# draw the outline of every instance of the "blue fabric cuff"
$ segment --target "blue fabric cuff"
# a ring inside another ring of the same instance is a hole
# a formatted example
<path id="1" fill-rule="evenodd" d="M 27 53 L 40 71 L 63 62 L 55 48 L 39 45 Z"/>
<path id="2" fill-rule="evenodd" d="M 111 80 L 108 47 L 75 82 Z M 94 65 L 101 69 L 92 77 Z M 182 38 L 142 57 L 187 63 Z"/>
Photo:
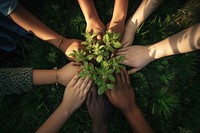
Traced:
<path id="1" fill-rule="evenodd" d="M 6 16 L 12 13 L 16 8 L 18 1 L 19 0 L 0 0 L 0 12 Z"/>

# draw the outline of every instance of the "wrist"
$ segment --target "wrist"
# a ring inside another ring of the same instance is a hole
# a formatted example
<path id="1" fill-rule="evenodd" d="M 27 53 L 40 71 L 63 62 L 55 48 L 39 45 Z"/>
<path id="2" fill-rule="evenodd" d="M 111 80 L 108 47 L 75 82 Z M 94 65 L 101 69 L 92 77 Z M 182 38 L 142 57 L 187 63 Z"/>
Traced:
<path id="1" fill-rule="evenodd" d="M 149 54 L 152 59 L 152 61 L 158 59 L 162 58 L 163 57 L 167 56 L 167 52 L 168 53 L 166 48 L 165 50 L 165 47 L 160 45 L 159 43 L 156 43 L 148 46 L 147 46 L 149 50 Z"/>
<path id="2" fill-rule="evenodd" d="M 92 22 L 95 22 L 100 20 L 98 16 L 93 14 L 91 15 L 89 15 L 85 17 L 86 23 L 88 24 Z"/>
<path id="3" fill-rule="evenodd" d="M 59 106 L 59 108 L 63 114 L 63 115 L 65 118 L 69 118 L 73 112 L 71 111 L 70 110 L 66 105 L 68 105 L 66 103 L 62 102 L 61 103 Z"/>
<path id="4" fill-rule="evenodd" d="M 135 114 L 140 110 L 138 106 L 136 104 L 131 106 L 129 106 L 131 107 L 126 110 L 124 110 L 122 111 L 126 118 L 130 118 L 133 114 Z"/>
<path id="5" fill-rule="evenodd" d="M 108 131 L 108 126 L 107 122 L 103 123 L 99 124 L 101 123 L 95 123 L 93 122 L 92 128 L 92 132 L 95 133 L 107 133 Z"/>
<path id="6" fill-rule="evenodd" d="M 111 21 L 112 22 L 121 22 L 125 23 L 126 15 L 126 14 L 121 13 L 116 15 L 113 14 Z"/>

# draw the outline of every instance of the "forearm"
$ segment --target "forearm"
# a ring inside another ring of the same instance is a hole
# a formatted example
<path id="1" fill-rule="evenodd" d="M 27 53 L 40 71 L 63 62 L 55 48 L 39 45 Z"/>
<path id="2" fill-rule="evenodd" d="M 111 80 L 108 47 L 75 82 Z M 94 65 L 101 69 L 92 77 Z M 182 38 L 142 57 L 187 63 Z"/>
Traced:
<path id="1" fill-rule="evenodd" d="M 56 70 L 33 70 L 33 81 L 32 81 L 34 85 L 37 85 L 50 84 L 58 83 L 58 79 L 57 75 Z"/>
<path id="2" fill-rule="evenodd" d="M 93 123 L 92 128 L 92 133 L 108 133 L 108 124 L 106 123 L 101 124 L 97 124 Z"/>
<path id="3" fill-rule="evenodd" d="M 84 15 L 86 22 L 87 22 L 91 19 L 99 19 L 95 6 L 93 0 L 78 0 L 78 2 Z"/>
<path id="4" fill-rule="evenodd" d="M 119 21 L 125 21 L 127 15 L 128 3 L 129 0 L 115 0 L 114 8 L 113 13 L 112 20 Z"/>
<path id="5" fill-rule="evenodd" d="M 141 4 L 140 5 L 136 11 L 130 18 L 131 23 L 130 23 L 133 28 L 132 29 L 135 33 L 136 31 L 139 27 L 148 17 L 160 4 L 163 1 L 161 0 L 142 0 Z"/>
<path id="6" fill-rule="evenodd" d="M 62 126 L 69 117 L 70 117 L 71 113 L 66 110 L 65 106 L 64 106 L 61 104 L 54 112 L 45 122 L 36 132 L 37 133 L 57 133 Z"/>
<path id="7" fill-rule="evenodd" d="M 12 20 L 20 26 L 24 28 L 26 30 L 33 33 L 34 34 L 41 39 L 50 43 L 55 46 L 57 46 L 59 42 L 63 37 L 55 32 L 49 28 L 42 22 L 28 11 L 23 7 L 19 4 L 18 3 L 17 7 L 9 16 Z"/>
<path id="8" fill-rule="evenodd" d="M 155 54 L 154 58 L 157 59 L 168 56 L 177 54 L 190 52 L 195 50 L 200 49 L 200 24 L 197 24 L 178 33 L 172 36 L 149 47 L 150 51 L 150 56 L 154 54 Z"/>
<path id="9" fill-rule="evenodd" d="M 151 133 L 153 132 L 151 128 L 146 121 L 141 112 L 139 108 L 137 106 L 136 108 L 128 113 L 124 113 L 126 118 L 128 121 L 132 129 L 135 133 Z"/>

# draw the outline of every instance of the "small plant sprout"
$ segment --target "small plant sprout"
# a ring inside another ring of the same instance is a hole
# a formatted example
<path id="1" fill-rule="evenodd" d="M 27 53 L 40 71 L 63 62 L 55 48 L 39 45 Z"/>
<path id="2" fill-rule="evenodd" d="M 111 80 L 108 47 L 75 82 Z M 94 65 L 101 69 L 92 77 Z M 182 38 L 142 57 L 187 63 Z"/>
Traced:
<path id="1" fill-rule="evenodd" d="M 114 74 L 120 73 L 120 69 L 124 68 L 124 66 L 120 64 L 124 61 L 125 57 L 121 56 L 117 58 L 111 58 L 111 56 L 114 51 L 122 46 L 118 39 L 120 36 L 119 32 L 118 34 L 106 32 L 106 33 L 103 37 L 103 44 L 101 43 L 97 40 L 94 38 L 98 35 L 96 34 L 91 34 L 87 32 L 83 34 L 86 40 L 81 43 L 85 48 L 78 51 L 74 51 L 71 55 L 72 56 L 77 60 L 75 61 L 82 63 L 82 67 L 81 65 L 82 70 L 79 75 L 84 78 L 88 76 L 92 78 L 97 85 L 98 87 L 98 94 L 100 95 L 104 93 L 107 89 L 113 89 L 114 87 L 115 78 Z"/>

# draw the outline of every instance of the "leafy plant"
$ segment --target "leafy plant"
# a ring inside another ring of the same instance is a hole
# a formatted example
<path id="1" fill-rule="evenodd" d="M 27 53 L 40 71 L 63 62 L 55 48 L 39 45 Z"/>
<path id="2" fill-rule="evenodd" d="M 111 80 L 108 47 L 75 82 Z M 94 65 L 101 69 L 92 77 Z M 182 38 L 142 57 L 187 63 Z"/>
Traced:
<path id="1" fill-rule="evenodd" d="M 87 32 L 86 34 L 82 34 L 85 36 L 86 40 L 81 43 L 84 47 L 84 49 L 77 51 L 73 51 L 75 52 L 70 55 L 74 57 L 75 57 L 76 61 L 82 63 L 83 65 L 81 66 L 82 70 L 79 75 L 84 78 L 88 76 L 92 78 L 97 85 L 98 87 L 98 94 L 100 95 L 104 93 L 106 89 L 113 89 L 115 80 L 114 74 L 115 74 L 119 73 L 121 68 L 124 68 L 124 66 L 120 64 L 124 61 L 124 57 L 122 55 L 118 58 L 111 58 L 112 53 L 114 53 L 116 49 L 121 47 L 121 43 L 116 40 L 119 38 L 120 34 L 111 33 L 107 32 L 106 33 L 103 37 L 103 42 L 100 42 L 94 38 L 98 35 L 96 34 L 91 34 Z"/>

